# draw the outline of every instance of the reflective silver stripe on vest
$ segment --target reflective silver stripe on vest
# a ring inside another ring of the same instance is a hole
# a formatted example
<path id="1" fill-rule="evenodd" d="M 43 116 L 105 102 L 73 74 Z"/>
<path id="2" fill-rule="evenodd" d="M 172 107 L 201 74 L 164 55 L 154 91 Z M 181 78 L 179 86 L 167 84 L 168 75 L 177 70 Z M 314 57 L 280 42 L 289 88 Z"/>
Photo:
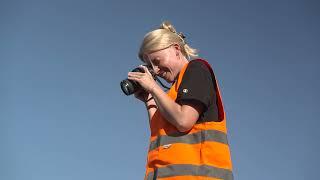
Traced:
<path id="1" fill-rule="evenodd" d="M 215 130 L 203 130 L 201 131 L 196 133 L 188 134 L 183 133 L 167 135 L 160 136 L 156 139 L 150 143 L 149 150 L 149 152 L 159 147 L 164 145 L 177 143 L 194 144 L 200 143 L 206 141 L 212 141 L 219 142 L 224 144 L 228 144 L 227 137 L 227 135 L 223 132 Z"/>
<path id="2" fill-rule="evenodd" d="M 157 170 L 157 177 L 155 178 L 162 178 L 178 176 L 199 176 L 217 178 L 225 180 L 233 180 L 233 175 L 231 170 L 205 165 L 199 165 L 201 166 L 196 165 L 184 164 L 178 164 L 174 165 L 169 165 L 165 167 L 159 168 Z M 154 178 L 154 173 L 150 172 L 147 177 L 147 180 L 153 180 Z"/>

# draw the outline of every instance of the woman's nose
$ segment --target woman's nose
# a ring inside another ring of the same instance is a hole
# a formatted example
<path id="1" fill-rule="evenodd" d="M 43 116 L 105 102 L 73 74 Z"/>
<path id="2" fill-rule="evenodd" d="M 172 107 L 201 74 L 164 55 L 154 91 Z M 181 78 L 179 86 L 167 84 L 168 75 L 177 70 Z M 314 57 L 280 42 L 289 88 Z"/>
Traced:
<path id="1" fill-rule="evenodd" d="M 156 75 L 159 71 L 159 67 L 152 64 L 151 65 L 153 70 Z"/>

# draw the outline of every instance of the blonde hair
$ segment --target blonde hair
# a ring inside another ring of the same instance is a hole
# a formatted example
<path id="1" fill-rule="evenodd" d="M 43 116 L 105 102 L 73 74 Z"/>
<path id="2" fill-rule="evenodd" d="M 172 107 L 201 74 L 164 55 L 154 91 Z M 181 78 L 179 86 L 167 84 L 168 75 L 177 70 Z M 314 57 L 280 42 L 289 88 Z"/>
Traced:
<path id="1" fill-rule="evenodd" d="M 178 33 L 177 32 L 171 23 L 167 21 L 164 21 L 159 28 L 150 32 L 145 35 L 142 43 L 140 47 L 139 53 L 138 55 L 141 60 L 144 61 L 144 59 L 143 55 L 149 53 L 150 53 L 167 48 L 172 45 L 174 44 L 178 44 L 180 46 L 182 54 L 188 59 L 192 57 L 197 57 L 197 50 L 192 48 L 187 44 L 185 40 L 185 36 L 181 33 L 182 32 Z"/>

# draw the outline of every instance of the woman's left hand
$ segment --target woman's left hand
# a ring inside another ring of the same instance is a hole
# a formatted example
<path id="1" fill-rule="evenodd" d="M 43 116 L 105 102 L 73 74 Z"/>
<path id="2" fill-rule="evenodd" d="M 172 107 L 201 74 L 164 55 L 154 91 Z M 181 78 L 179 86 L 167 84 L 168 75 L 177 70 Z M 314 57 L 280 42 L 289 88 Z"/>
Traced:
<path id="1" fill-rule="evenodd" d="M 150 93 L 157 84 L 153 77 L 149 71 L 147 67 L 140 65 L 139 67 L 143 69 L 145 73 L 137 72 L 129 72 L 128 75 L 128 79 L 133 80 L 139 83 L 143 89 Z"/>

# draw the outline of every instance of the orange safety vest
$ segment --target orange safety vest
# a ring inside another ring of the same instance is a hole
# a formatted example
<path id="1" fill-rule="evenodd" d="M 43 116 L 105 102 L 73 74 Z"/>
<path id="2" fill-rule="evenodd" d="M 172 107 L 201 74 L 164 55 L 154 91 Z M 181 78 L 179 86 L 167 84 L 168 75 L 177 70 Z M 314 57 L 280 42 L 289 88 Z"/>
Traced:
<path id="1" fill-rule="evenodd" d="M 148 152 L 145 180 L 153 180 L 157 179 L 166 180 L 188 180 L 201 179 L 212 180 L 216 179 L 233 180 L 232 165 L 230 151 L 227 139 L 227 135 L 226 118 L 218 85 L 216 81 L 215 82 L 217 88 L 216 90 L 218 110 L 218 114 L 220 122 L 214 122 L 209 119 L 202 122 L 197 122 L 192 128 L 192 129 L 184 133 L 180 132 L 162 116 L 159 110 L 157 110 L 151 120 L 150 125 L 151 131 L 150 144 Z M 176 100 L 179 87 L 188 64 L 187 63 L 181 70 L 177 81 L 171 87 L 167 94 L 172 100 Z M 205 63 L 210 69 L 212 76 L 214 76 L 213 72 L 209 64 L 205 60 L 197 59 Z"/>

